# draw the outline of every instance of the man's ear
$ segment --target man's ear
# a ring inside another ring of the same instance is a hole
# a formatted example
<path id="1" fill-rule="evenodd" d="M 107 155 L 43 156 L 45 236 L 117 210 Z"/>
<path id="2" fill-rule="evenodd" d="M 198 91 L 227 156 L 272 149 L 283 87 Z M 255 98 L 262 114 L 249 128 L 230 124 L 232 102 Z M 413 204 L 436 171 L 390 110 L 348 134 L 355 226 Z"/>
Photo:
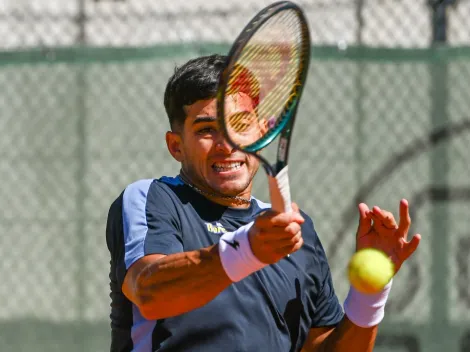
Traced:
<path id="1" fill-rule="evenodd" d="M 180 134 L 171 131 L 167 131 L 166 134 L 166 141 L 167 147 L 170 153 L 173 157 L 173 158 L 179 162 L 183 162 L 182 144 L 182 140 Z"/>

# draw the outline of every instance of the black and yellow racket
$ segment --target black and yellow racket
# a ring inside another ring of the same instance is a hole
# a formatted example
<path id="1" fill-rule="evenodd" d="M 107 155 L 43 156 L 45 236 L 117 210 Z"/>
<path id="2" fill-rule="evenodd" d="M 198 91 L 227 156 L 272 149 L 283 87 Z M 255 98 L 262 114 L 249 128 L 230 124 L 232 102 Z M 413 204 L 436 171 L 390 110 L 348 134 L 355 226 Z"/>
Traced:
<path id="1" fill-rule="evenodd" d="M 260 11 L 248 24 L 236 40 L 229 53 L 226 67 L 221 76 L 217 97 L 217 110 L 218 118 L 227 139 L 232 146 L 244 152 L 254 155 L 260 160 L 268 175 L 270 195 L 273 210 L 278 212 L 291 211 L 291 200 L 287 164 L 289 148 L 297 109 L 306 80 L 310 58 L 310 34 L 305 16 L 300 7 L 288 1 L 274 3 Z M 226 98 L 244 93 L 252 98 L 254 113 L 240 113 L 232 114 L 225 109 Z M 261 155 L 260 151 L 265 148 L 280 135 L 276 161 L 273 165 Z"/>

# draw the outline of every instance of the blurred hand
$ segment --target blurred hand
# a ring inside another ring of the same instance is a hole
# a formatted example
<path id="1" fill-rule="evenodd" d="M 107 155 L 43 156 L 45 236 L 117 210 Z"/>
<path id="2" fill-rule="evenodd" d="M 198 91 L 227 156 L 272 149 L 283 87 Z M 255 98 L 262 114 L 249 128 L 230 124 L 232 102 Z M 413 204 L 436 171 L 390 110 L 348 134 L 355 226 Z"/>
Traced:
<path id="1" fill-rule="evenodd" d="M 278 213 L 271 210 L 265 212 L 257 217 L 253 225 L 250 229 L 248 234 L 252 251 L 255 256 L 262 262 L 268 264 L 272 264 L 277 262 L 286 256 L 300 249 L 303 244 L 301 232 L 301 225 L 304 221 L 296 204 L 292 203 L 293 212 L 284 213 Z"/>
<path id="2" fill-rule="evenodd" d="M 370 211 L 367 205 L 363 203 L 359 204 L 359 224 L 356 239 L 356 250 L 367 248 L 375 248 L 381 250 L 387 254 L 393 262 L 395 266 L 395 273 L 399 270 L 404 261 L 408 259 L 416 250 L 420 242 L 421 238 L 421 234 L 415 234 L 409 242 L 407 240 L 411 221 L 409 213 L 409 206 L 406 199 L 402 199 L 400 203 L 399 210 L 400 217 L 398 226 L 392 213 L 381 209 L 375 205 Z"/>

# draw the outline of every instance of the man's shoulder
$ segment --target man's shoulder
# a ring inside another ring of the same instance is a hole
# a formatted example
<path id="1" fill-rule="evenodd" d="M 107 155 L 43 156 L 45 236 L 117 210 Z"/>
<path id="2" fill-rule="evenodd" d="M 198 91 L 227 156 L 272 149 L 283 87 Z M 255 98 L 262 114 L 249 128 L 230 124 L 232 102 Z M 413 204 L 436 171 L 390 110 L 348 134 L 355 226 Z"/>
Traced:
<path id="1" fill-rule="evenodd" d="M 155 180 L 156 179 L 141 179 L 131 183 L 126 186 L 123 192 L 126 194 L 137 192 L 143 192 L 147 193 L 151 185 Z"/>
<path id="2" fill-rule="evenodd" d="M 170 193 L 172 186 L 178 186 L 183 184 L 181 180 L 177 177 L 163 176 L 159 178 L 147 179 L 142 179 L 135 181 L 131 183 L 125 188 L 123 193 L 126 195 L 140 196 L 157 195 L 161 194 L 166 196 L 170 190 Z"/>
<path id="3" fill-rule="evenodd" d="M 127 185 L 116 198 L 112 201 L 109 212 L 118 213 L 116 212 L 121 212 L 121 208 L 123 207 L 124 199 L 128 199 L 131 197 L 142 195 L 147 193 L 150 185 L 153 181 L 152 179 L 141 179 Z"/>

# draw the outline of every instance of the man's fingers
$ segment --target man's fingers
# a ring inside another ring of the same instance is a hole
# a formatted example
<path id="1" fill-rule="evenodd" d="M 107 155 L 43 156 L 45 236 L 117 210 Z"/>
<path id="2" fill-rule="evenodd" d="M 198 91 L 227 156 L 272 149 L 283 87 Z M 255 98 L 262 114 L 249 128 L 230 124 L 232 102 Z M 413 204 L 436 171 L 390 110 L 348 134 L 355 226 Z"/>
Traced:
<path id="1" fill-rule="evenodd" d="M 411 256 L 416 250 L 418 247 L 421 240 L 421 235 L 419 234 L 415 234 L 417 235 L 414 235 L 410 242 L 407 243 L 403 249 L 405 254 L 405 260 Z"/>
<path id="2" fill-rule="evenodd" d="M 301 226 L 297 223 L 294 222 L 283 228 L 281 227 L 277 227 L 263 228 L 259 229 L 258 236 L 263 237 L 264 240 L 268 242 L 271 241 L 277 241 L 285 239 L 290 239 L 298 234 L 301 230 Z"/>
<path id="3" fill-rule="evenodd" d="M 292 243 L 291 243 L 279 248 L 276 252 L 280 254 L 284 254 L 284 255 L 295 252 L 301 248 L 304 242 L 303 238 L 301 236 L 298 240 Z"/>
<path id="4" fill-rule="evenodd" d="M 374 214 L 369 215 L 373 221 L 373 227 L 376 232 L 381 235 L 387 235 L 394 236 L 396 233 L 396 228 L 388 227 Z"/>
<path id="5" fill-rule="evenodd" d="M 358 206 L 359 214 L 359 221 L 357 234 L 360 236 L 367 234 L 370 230 L 371 228 L 372 222 L 369 216 L 368 217 L 369 210 L 368 206 L 364 203 L 360 203 Z"/>
<path id="6" fill-rule="evenodd" d="M 282 248 L 291 247 L 297 244 L 298 242 L 303 241 L 301 232 L 299 231 L 295 236 L 287 239 L 279 240 L 277 244 L 278 248 Z"/>
<path id="7" fill-rule="evenodd" d="M 304 242 L 300 231 L 294 236 L 289 238 L 283 239 L 278 238 L 267 241 L 263 241 L 260 247 L 264 252 L 270 253 L 274 253 L 278 256 L 284 257 L 285 256 L 296 251 L 301 248 Z"/>
<path id="8" fill-rule="evenodd" d="M 380 209 L 378 206 L 374 206 L 371 211 L 375 218 L 376 219 L 373 220 L 382 222 L 386 228 L 391 229 L 395 229 L 398 227 L 397 226 L 396 222 L 392 213 L 388 211 Z"/>
<path id="9" fill-rule="evenodd" d="M 276 227 L 280 227 L 284 228 L 291 223 L 294 222 L 301 224 L 306 220 L 302 217 L 300 213 L 295 211 L 287 213 L 275 213 L 271 211 L 267 211 L 266 213 L 262 215 L 257 217 L 256 221 L 256 226 L 263 228 Z"/>
<path id="10" fill-rule="evenodd" d="M 406 199 L 401 199 L 399 209 L 400 217 L 398 231 L 397 231 L 399 236 L 404 238 L 406 239 L 407 234 L 409 230 L 411 223 L 411 219 L 409 213 L 409 205 Z"/>
<path id="11" fill-rule="evenodd" d="M 292 202 L 292 210 L 295 212 L 300 213 L 300 210 L 298 206 L 295 202 Z"/>

